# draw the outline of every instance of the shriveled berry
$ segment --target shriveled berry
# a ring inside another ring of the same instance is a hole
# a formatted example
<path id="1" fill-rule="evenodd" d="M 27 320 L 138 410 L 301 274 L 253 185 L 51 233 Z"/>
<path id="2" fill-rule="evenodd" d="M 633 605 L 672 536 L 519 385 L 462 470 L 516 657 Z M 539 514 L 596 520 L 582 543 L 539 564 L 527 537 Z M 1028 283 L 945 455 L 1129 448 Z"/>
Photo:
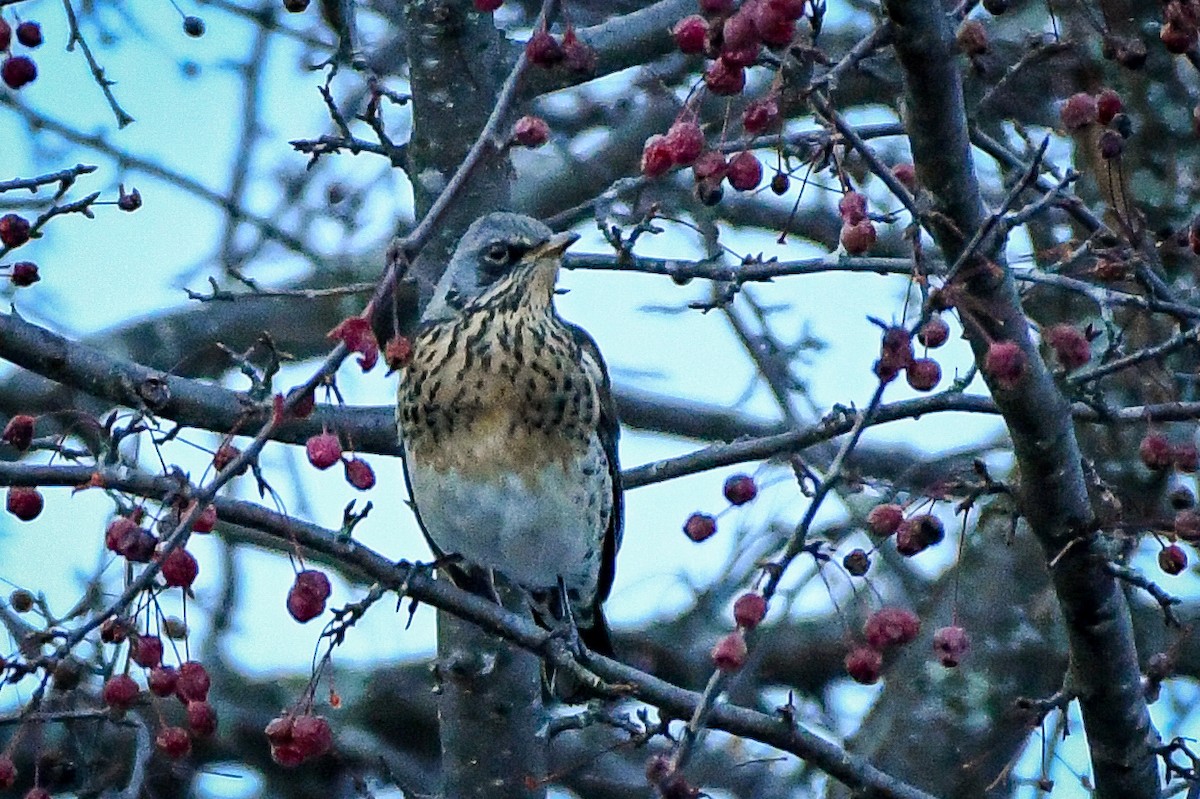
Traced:
<path id="1" fill-rule="evenodd" d="M 332 748 L 333 740 L 331 728 L 327 719 L 323 716 L 303 715 L 295 718 L 292 730 L 292 743 L 301 750 L 306 758 L 317 757 L 326 753 Z"/>
<path id="2" fill-rule="evenodd" d="M 1096 99 L 1090 94 L 1081 92 L 1073 95 L 1066 100 L 1060 110 L 1060 118 L 1063 125 L 1068 131 L 1078 131 L 1098 121 L 1098 105 Z"/>
<path id="3" fill-rule="evenodd" d="M 287 744 L 292 742 L 295 718 L 291 713 L 283 716 L 272 719 L 264 729 L 264 733 L 271 744 Z"/>
<path id="4" fill-rule="evenodd" d="M 1162 549 L 1158 555 L 1158 562 L 1161 570 L 1170 575 L 1177 575 L 1183 572 L 1187 565 L 1187 556 L 1183 549 L 1176 545 L 1171 545 Z"/>
<path id="5" fill-rule="evenodd" d="M 854 191 L 847 191 L 840 199 L 838 203 L 838 211 L 844 223 L 848 225 L 854 225 L 867 219 L 867 198 L 861 193 Z"/>
<path id="6" fill-rule="evenodd" d="M 365 491 L 374 487 L 376 480 L 374 471 L 367 462 L 358 458 L 352 458 L 344 461 L 344 471 L 347 482 L 355 488 L 361 491 Z"/>
<path id="7" fill-rule="evenodd" d="M 744 636 L 739 629 L 726 635 L 718 641 L 711 653 L 713 665 L 719 670 L 727 673 L 736 671 L 744 665 L 748 652 Z"/>
<path id="8" fill-rule="evenodd" d="M 762 166 L 758 159 L 749 151 L 743 151 L 730 158 L 726 179 L 735 190 L 744 192 L 753 190 L 760 184 L 763 176 Z"/>
<path id="9" fill-rule="evenodd" d="M 1184 473 L 1194 473 L 1200 465 L 1200 453 L 1194 443 L 1186 442 L 1174 446 L 1172 449 L 1172 460 L 1175 468 Z"/>
<path id="10" fill-rule="evenodd" d="M 241 455 L 241 449 L 227 442 L 219 446 L 214 454 L 213 461 L 213 466 L 218 470 L 223 470 L 238 457 Z"/>
<path id="11" fill-rule="evenodd" d="M 945 344 L 949 337 L 950 329 L 948 324 L 940 314 L 934 314 L 918 329 L 917 338 L 922 345 L 930 349 L 938 348 Z"/>
<path id="12" fill-rule="evenodd" d="M 189 729 L 198 737 L 210 737 L 217 729 L 217 714 L 212 705 L 206 701 L 193 701 L 188 703 L 186 711 Z"/>
<path id="13" fill-rule="evenodd" d="M 1171 444 L 1164 435 L 1157 433 L 1148 433 L 1142 440 L 1139 447 L 1139 456 L 1144 465 L 1152 471 L 1163 471 L 1171 468 L 1173 464 L 1173 454 Z"/>
<path id="14" fill-rule="evenodd" d="M 1086 336 L 1074 326 L 1065 323 L 1054 325 L 1045 331 L 1044 338 L 1054 352 L 1059 363 L 1068 371 L 1079 368 L 1087 364 L 1091 359 L 1090 344 Z"/>
<path id="15" fill-rule="evenodd" d="M 1200 513 L 1192 509 L 1184 509 L 1176 513 L 1173 522 L 1173 530 L 1179 538 L 1192 543 L 1200 542 Z"/>
<path id="16" fill-rule="evenodd" d="M 997 341 L 990 345 L 985 357 L 984 371 L 998 386 L 1004 389 L 1012 389 L 1016 387 L 1024 376 L 1027 369 L 1027 356 L 1017 343 L 1010 341 Z"/>
<path id="17" fill-rule="evenodd" d="M 180 759 L 187 756 L 191 749 L 191 739 L 187 731 L 180 727 L 174 726 L 166 726 L 159 730 L 155 739 L 156 746 L 163 754 L 172 759 Z"/>
<path id="18" fill-rule="evenodd" d="M 917 616 L 907 609 L 889 606 L 881 608 L 870 615 L 865 623 L 863 632 L 869 646 L 873 649 L 880 651 L 908 644 L 916 638 L 920 629 L 920 622 Z"/>
<path id="19" fill-rule="evenodd" d="M 34 429 L 35 417 L 24 414 L 17 414 L 10 418 L 3 431 L 0 435 L 0 439 L 11 445 L 19 451 L 26 451 L 32 444 Z"/>
<path id="20" fill-rule="evenodd" d="M 87 668 L 83 662 L 73 655 L 62 659 L 55 664 L 53 670 L 53 686 L 56 690 L 64 692 L 73 690 L 78 687 Z"/>
<path id="21" fill-rule="evenodd" d="M 8 489 L 6 501 L 6 510 L 22 521 L 31 521 L 39 516 L 44 507 L 44 499 L 41 493 L 34 487 L 14 486 Z"/>
<path id="22" fill-rule="evenodd" d="M 201 663 L 194 661 L 187 661 L 180 666 L 176 688 L 176 694 L 183 702 L 203 701 L 207 699 L 211 684 L 211 679 L 206 669 Z"/>
<path id="23" fill-rule="evenodd" d="M 739 506 L 752 501 L 757 495 L 757 486 L 753 477 L 745 474 L 736 474 L 727 478 L 723 487 L 724 496 L 732 505 Z"/>
<path id="24" fill-rule="evenodd" d="M 100 629 L 100 638 L 103 643 L 112 644 L 119 644 L 124 642 L 128 638 L 130 631 L 130 625 L 128 620 L 114 617 L 105 620 Z"/>
<path id="25" fill-rule="evenodd" d="M 12 27 L 0 16 L 0 51 L 4 51 L 9 49 L 12 37 Z"/>
<path id="26" fill-rule="evenodd" d="M 1187 52 L 1197 43 L 1197 30 L 1187 28 L 1173 21 L 1169 21 L 1160 28 L 1160 39 L 1167 51 L 1173 54 L 1183 54 Z"/>
<path id="27" fill-rule="evenodd" d="M 882 655 L 877 651 L 869 647 L 861 646 L 850 651 L 847 655 L 844 662 L 846 670 L 850 677 L 861 684 L 868 685 L 876 683 L 881 676 L 883 663 Z"/>
<path id="28" fill-rule="evenodd" d="M 165 559 L 162 564 L 161 573 L 167 586 L 176 587 L 190 588 L 198 575 L 199 568 L 198 563 L 194 557 L 182 547 L 176 547 Z"/>
<path id="29" fill-rule="evenodd" d="M 103 702 L 110 707 L 120 710 L 125 710 L 132 706 L 140 694 L 140 689 L 136 682 L 128 675 L 120 674 L 109 679 L 104 685 L 102 692 Z"/>
<path id="30" fill-rule="evenodd" d="M 670 146 L 667 141 L 666 137 L 660 134 L 656 134 L 649 137 L 644 144 L 640 167 L 642 174 L 648 177 L 656 177 L 665 173 L 672 167 L 674 160 Z"/>
<path id="31" fill-rule="evenodd" d="M 724 58 L 718 58 L 705 71 L 703 78 L 708 90 L 714 94 L 721 96 L 729 96 L 738 94 L 745 88 L 745 71 L 743 66 L 731 63 Z"/>
<path id="32" fill-rule="evenodd" d="M 11 89 L 19 89 L 34 81 L 37 77 L 37 68 L 33 60 L 25 55 L 7 57 L 0 66 L 0 78 Z"/>
<path id="33" fill-rule="evenodd" d="M 127 192 L 123 184 L 119 184 L 119 194 L 117 202 L 117 207 L 121 210 L 127 212 L 132 212 L 142 207 L 143 201 L 139 190 L 134 188 Z"/>
<path id="34" fill-rule="evenodd" d="M 298 573 L 287 597 L 287 607 L 289 612 L 297 621 L 304 623 L 322 614 L 325 609 L 325 602 L 332 590 L 327 575 L 317 570 L 306 570 Z"/>
<path id="35" fill-rule="evenodd" d="M 723 49 L 736 50 L 759 45 L 760 39 L 753 16 L 752 10 L 747 3 L 737 12 L 726 19 L 723 26 Z"/>
<path id="36" fill-rule="evenodd" d="M 15 783 L 18 773 L 14 763 L 10 756 L 6 754 L 0 753 L 0 790 L 6 790 L 12 787 Z"/>
<path id="37" fill-rule="evenodd" d="M 956 33 L 956 40 L 959 50 L 969 57 L 974 58 L 985 54 L 989 48 L 988 35 L 984 26 L 978 19 L 965 19 Z"/>
<path id="38" fill-rule="evenodd" d="M 756 100 L 747 105 L 743 112 L 742 119 L 743 127 L 747 134 L 756 135 L 764 133 L 776 127 L 781 119 L 778 104 L 773 97 Z"/>
<path id="39" fill-rule="evenodd" d="M 570 71 L 586 75 L 595 71 L 598 58 L 595 50 L 587 43 L 579 38 L 573 26 L 568 25 L 562 40 L 563 63 Z"/>
<path id="40" fill-rule="evenodd" d="M 31 224 L 23 217 L 14 213 L 10 213 L 0 217 L 0 243 L 9 248 L 15 248 L 27 242 L 30 238 Z M 10 62 L 5 62 L 6 66 Z"/>
<path id="41" fill-rule="evenodd" d="M 754 20 L 759 39 L 769 47 L 780 47 L 790 44 L 794 38 L 796 32 L 795 17 L 791 17 L 778 3 L 760 2 L 754 10 Z"/>
<path id="42" fill-rule="evenodd" d="M 26 792 L 23 799 L 52 799 L 51 794 L 46 790 L 40 787 L 33 787 Z"/>
<path id="43" fill-rule="evenodd" d="M 560 44 L 545 28 L 541 28 L 533 34 L 526 44 L 525 51 L 530 62 L 538 66 L 549 68 L 555 66 L 563 60 L 564 56 Z"/>
<path id="44" fill-rule="evenodd" d="M 740 67 L 744 68 L 754 66 L 757 62 L 762 48 L 757 43 L 744 48 L 733 49 L 726 47 L 722 49 L 719 60 L 731 67 Z"/>
<path id="45" fill-rule="evenodd" d="M 283 6 L 286 11 L 294 14 L 304 12 L 308 7 L 311 0 L 283 0 Z"/>
<path id="46" fill-rule="evenodd" d="M 19 288 L 27 287 L 32 285 L 40 280 L 40 275 L 37 265 L 28 261 L 23 261 L 12 264 L 10 275 L 10 280 L 13 285 Z"/>
<path id="47" fill-rule="evenodd" d="M 904 512 L 902 506 L 892 503 L 876 505 L 868 514 L 866 518 L 867 529 L 875 536 L 888 537 L 897 531 L 904 519 Z"/>
<path id="48" fill-rule="evenodd" d="M 754 629 L 764 619 L 767 609 L 766 601 L 761 594 L 754 592 L 746 592 L 735 601 L 733 609 L 734 618 L 737 625 L 748 630 Z"/>
<path id="49" fill-rule="evenodd" d="M 189 15 L 184 18 L 183 23 L 183 29 L 186 35 L 193 38 L 198 38 L 204 35 L 206 28 L 204 21 L 198 17 Z"/>
<path id="50" fill-rule="evenodd" d="M 692 168 L 694 177 L 699 180 L 710 180 L 718 183 L 724 179 L 729 169 L 724 155 L 715 149 L 703 153 L 698 157 Z"/>
<path id="51" fill-rule="evenodd" d="M 873 223 L 869 220 L 865 219 L 855 224 L 844 224 L 841 229 L 840 236 L 840 242 L 850 256 L 857 256 L 866 253 L 875 243 L 877 239 L 877 233 Z"/>
<path id="52" fill-rule="evenodd" d="M 917 391 L 932 391 L 941 380 L 941 368 L 936 360 L 929 358 L 919 358 L 912 361 L 908 367 L 906 375 L 908 384 Z"/>
<path id="53" fill-rule="evenodd" d="M 946 626 L 935 631 L 933 638 L 933 649 L 936 657 L 943 666 L 949 668 L 957 667 L 969 649 L 969 638 L 965 630 L 959 626 Z"/>
<path id="54" fill-rule="evenodd" d="M 13 610 L 19 613 L 26 613 L 34 608 L 35 600 L 34 596 L 29 590 L 18 588 L 11 592 L 9 598 L 9 603 Z"/>
<path id="55" fill-rule="evenodd" d="M 928 514 L 920 514 L 904 520 L 897 531 L 896 543 L 898 552 L 907 557 L 918 554 L 928 548 L 941 542 L 944 538 L 944 526 L 938 517 Z"/>
<path id="56" fill-rule="evenodd" d="M 910 192 L 915 190 L 916 186 L 916 178 L 914 165 L 910 163 L 899 163 L 892 167 L 892 173 L 901 184 L 905 186 Z"/>
<path id="57" fill-rule="evenodd" d="M 726 15 L 733 11 L 734 5 L 733 0 L 700 0 L 699 4 L 702 12 L 709 16 L 717 16 Z"/>
<path id="58" fill-rule="evenodd" d="M 790 186 L 790 180 L 787 174 L 778 171 L 773 177 L 770 183 L 770 188 L 774 194 L 781 196 L 789 190 Z"/>
<path id="59" fill-rule="evenodd" d="M 850 575 L 856 577 L 860 577 L 866 574 L 870 566 L 870 559 L 868 554 L 860 548 L 856 548 L 844 556 L 843 561 L 843 566 Z"/>
<path id="60" fill-rule="evenodd" d="M 1110 129 L 1106 129 L 1101 134 L 1098 141 L 1097 146 L 1100 155 L 1103 160 L 1109 161 L 1120 157 L 1123 153 L 1125 145 L 1125 139 L 1118 131 Z"/>
<path id="61" fill-rule="evenodd" d="M 194 532 L 203 534 L 211 532 L 214 528 L 218 517 L 216 507 L 210 504 L 206 506 L 196 518 L 192 528 Z"/>
<path id="62" fill-rule="evenodd" d="M 517 120 L 513 128 L 512 139 L 517 145 L 529 148 L 536 148 L 545 144 L 549 139 L 550 131 L 547 123 L 540 116 L 526 115 Z M 385 350 L 385 359 L 391 368 L 392 361 Z M 398 339 L 392 339 L 388 344 L 389 349 L 392 346 L 391 342 Z"/>
<path id="63" fill-rule="evenodd" d="M 666 135 L 666 143 L 674 164 L 682 166 L 687 166 L 694 163 L 704 150 L 705 140 L 704 135 L 699 125 L 693 120 L 677 120 L 670 128 Z"/>
<path id="64" fill-rule="evenodd" d="M 675 25 L 672 31 L 676 44 L 680 51 L 686 54 L 698 54 L 704 51 L 709 31 L 708 21 L 704 17 L 697 15 L 692 15 L 681 20 Z"/>
<path id="65" fill-rule="evenodd" d="M 701 542 L 709 538 L 716 533 L 717 526 L 715 517 L 697 512 L 690 515 L 686 521 L 683 529 L 688 538 L 695 542 Z"/>
<path id="66" fill-rule="evenodd" d="M 1190 489 L 1182 486 L 1178 486 L 1170 491 L 1168 495 L 1168 499 L 1173 509 L 1177 510 L 1181 510 L 1194 507 L 1196 503 L 1196 498 Z"/>
<path id="67" fill-rule="evenodd" d="M 342 447 L 337 436 L 327 431 L 310 437 L 306 442 L 306 454 L 309 461 L 313 466 L 321 470 L 327 469 L 339 462 L 342 456 Z"/>
<path id="68" fill-rule="evenodd" d="M 1123 103 L 1118 93 L 1110 88 L 1105 88 L 1096 96 L 1097 106 L 1097 118 L 1100 123 L 1105 125 L 1109 124 L 1115 116 L 1123 111 Z"/>
<path id="69" fill-rule="evenodd" d="M 162 639 L 158 636 L 140 635 L 132 642 L 130 650 L 130 657 L 136 664 L 145 668 L 154 668 L 160 665 L 163 657 L 164 647 Z"/>
<path id="70" fill-rule="evenodd" d="M 386 344 L 384 354 L 389 376 L 392 372 L 407 367 L 412 357 L 412 346 L 409 337 L 397 335 L 392 337 Z M 311 404 L 309 412 L 311 414 Z"/>
<path id="71" fill-rule="evenodd" d="M 176 693 L 179 675 L 178 670 L 170 666 L 158 666 L 150 670 L 147 679 L 150 692 L 159 697 L 167 697 Z"/>

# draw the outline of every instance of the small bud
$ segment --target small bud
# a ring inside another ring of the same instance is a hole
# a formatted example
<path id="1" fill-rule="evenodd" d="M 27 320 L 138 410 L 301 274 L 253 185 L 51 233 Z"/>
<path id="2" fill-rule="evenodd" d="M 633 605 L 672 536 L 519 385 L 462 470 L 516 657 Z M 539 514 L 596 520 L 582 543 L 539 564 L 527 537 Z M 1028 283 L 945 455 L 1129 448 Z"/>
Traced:
<path id="1" fill-rule="evenodd" d="M 757 494 L 757 485 L 751 476 L 743 474 L 736 474 L 726 479 L 723 488 L 724 497 L 733 505 L 738 506 L 743 505 L 753 500 Z"/>
<path id="2" fill-rule="evenodd" d="M 540 117 L 528 115 L 518 119 L 513 128 L 512 139 L 517 145 L 529 148 L 536 148 L 545 144 L 549 139 L 550 130 L 547 123 Z"/>
<path id="3" fill-rule="evenodd" d="M 711 653 L 713 665 L 719 670 L 727 673 L 736 671 L 744 665 L 748 652 L 744 636 L 741 631 L 737 630 L 726 635 L 716 644 Z"/>
<path id="4" fill-rule="evenodd" d="M 767 609 L 766 601 L 762 595 L 754 592 L 749 592 L 742 595 L 735 601 L 733 610 L 735 622 L 738 626 L 748 630 L 755 629 L 765 616 Z"/>
<path id="5" fill-rule="evenodd" d="M 701 542 L 709 538 L 716 533 L 716 518 L 710 515 L 697 512 L 690 515 L 686 521 L 683 529 L 688 538 L 695 542 Z"/>
<path id="6" fill-rule="evenodd" d="M 969 638 L 963 628 L 958 626 L 946 626 L 935 631 L 933 638 L 933 650 L 938 660 L 944 667 L 951 668 L 957 667 L 969 648 Z"/>

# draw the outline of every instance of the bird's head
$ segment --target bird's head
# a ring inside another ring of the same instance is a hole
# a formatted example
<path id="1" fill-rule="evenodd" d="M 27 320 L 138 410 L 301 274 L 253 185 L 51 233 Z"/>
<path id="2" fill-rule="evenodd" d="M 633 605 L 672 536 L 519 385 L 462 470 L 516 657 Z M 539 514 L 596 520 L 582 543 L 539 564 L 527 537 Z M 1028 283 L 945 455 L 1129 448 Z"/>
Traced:
<path id="1" fill-rule="evenodd" d="M 579 237 L 573 233 L 555 234 L 548 226 L 528 216 L 504 212 L 495 212 L 478 219 L 465 232 L 435 289 L 434 295 L 423 316 L 426 321 L 451 318 L 469 305 L 511 292 L 533 301 L 550 303 L 563 252 Z"/>

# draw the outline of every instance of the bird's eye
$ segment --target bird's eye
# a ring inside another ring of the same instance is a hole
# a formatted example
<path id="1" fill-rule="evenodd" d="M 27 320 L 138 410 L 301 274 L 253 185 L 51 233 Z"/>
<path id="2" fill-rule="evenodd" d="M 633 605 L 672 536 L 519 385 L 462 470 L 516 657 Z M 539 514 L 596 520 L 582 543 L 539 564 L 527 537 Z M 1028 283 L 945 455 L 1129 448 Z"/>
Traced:
<path id="1" fill-rule="evenodd" d="M 490 243 L 485 252 L 485 256 L 486 260 L 495 265 L 501 265 L 509 263 L 512 258 L 512 252 L 509 246 L 502 242 L 497 242 Z"/>

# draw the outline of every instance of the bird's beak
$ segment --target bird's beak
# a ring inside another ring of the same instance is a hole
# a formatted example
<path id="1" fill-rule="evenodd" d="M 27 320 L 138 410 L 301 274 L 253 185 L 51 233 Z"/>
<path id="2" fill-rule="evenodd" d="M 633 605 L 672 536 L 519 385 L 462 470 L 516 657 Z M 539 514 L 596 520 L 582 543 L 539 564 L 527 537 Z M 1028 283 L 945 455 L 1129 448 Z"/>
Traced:
<path id="1" fill-rule="evenodd" d="M 549 257 L 556 258 L 560 257 L 580 236 L 573 232 L 565 232 L 556 234 L 534 249 L 530 254 L 531 259 L 538 260 Z"/>

